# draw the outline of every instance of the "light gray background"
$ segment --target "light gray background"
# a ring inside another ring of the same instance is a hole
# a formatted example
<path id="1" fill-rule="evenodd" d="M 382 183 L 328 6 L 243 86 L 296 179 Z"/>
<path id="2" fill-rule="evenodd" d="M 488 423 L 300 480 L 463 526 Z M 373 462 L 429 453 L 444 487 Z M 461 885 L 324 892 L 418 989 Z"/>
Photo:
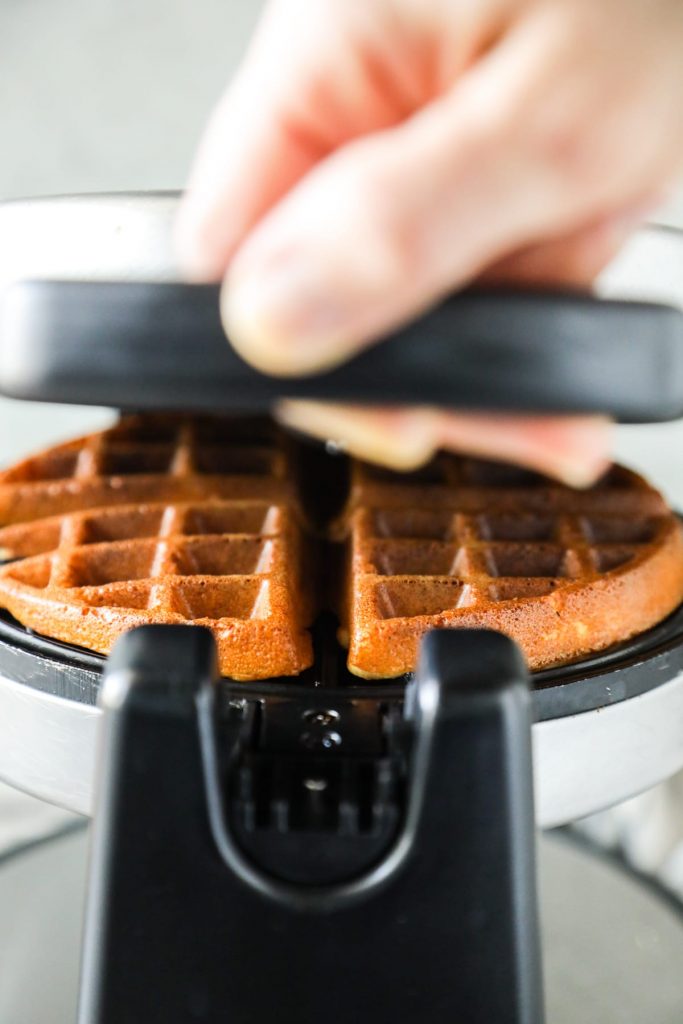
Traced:
<path id="1" fill-rule="evenodd" d="M 180 187 L 185 180 L 191 156 L 208 111 L 231 73 L 260 10 L 255 0 L 0 0 L 0 198 L 85 191 Z M 660 871 L 671 884 L 679 884 L 683 871 L 675 785 L 623 806 L 616 814 L 599 816 L 589 826 L 607 842 L 623 842 L 641 866 Z M 20 405 L 0 400 L 0 464 L 29 450 L 102 425 L 112 417 L 108 411 Z M 617 456 L 645 472 L 683 508 L 682 429 L 681 425 L 619 429 Z M 64 815 L 3 788 L 0 792 L 0 846 L 55 827 Z M 683 297 L 683 270 L 680 253 L 655 270 Z M 683 227 L 683 195 L 660 216 Z"/>

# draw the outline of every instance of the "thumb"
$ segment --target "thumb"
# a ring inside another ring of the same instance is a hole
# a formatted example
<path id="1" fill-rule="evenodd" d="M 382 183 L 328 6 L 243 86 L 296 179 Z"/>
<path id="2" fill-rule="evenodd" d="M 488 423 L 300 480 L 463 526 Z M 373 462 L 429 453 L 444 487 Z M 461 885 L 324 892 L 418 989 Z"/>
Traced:
<path id="1" fill-rule="evenodd" d="M 331 0 L 302 1 L 272 0 L 266 6 L 254 37 L 239 71 L 211 117 L 196 156 L 176 226 L 176 250 L 181 267 L 191 279 L 220 280 L 236 248 L 265 213 L 327 155 L 356 137 L 386 129 L 404 118 L 407 100 L 396 84 L 405 68 L 387 11 L 392 4 L 375 5 L 371 17 L 363 17 L 364 7 Z M 369 80 L 364 61 L 373 53 L 377 80 Z M 415 106 L 419 99 L 411 94 L 410 101 Z"/>

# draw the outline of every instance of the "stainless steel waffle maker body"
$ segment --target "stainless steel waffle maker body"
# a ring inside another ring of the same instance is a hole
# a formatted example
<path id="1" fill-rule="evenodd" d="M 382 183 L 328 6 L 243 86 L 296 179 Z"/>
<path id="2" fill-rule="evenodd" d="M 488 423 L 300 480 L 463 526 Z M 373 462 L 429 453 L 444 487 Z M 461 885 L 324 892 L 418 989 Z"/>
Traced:
<path id="1" fill-rule="evenodd" d="M 453 1021 L 539 1024 L 543 1017 L 533 858 L 532 746 L 538 824 L 558 824 L 608 805 L 665 777 L 683 765 L 683 611 L 620 649 L 529 679 L 515 645 L 497 633 L 449 630 L 428 636 L 414 680 L 363 685 L 347 676 L 329 622 L 317 624 L 317 662 L 304 679 L 247 685 L 216 680 L 210 635 L 188 628 L 148 627 L 125 636 L 108 660 L 34 636 L 8 619 L 0 623 L 0 775 L 14 784 L 95 817 L 81 994 L 80 1024 L 222 1021 Z M 70 213 L 73 253 L 60 267 L 48 253 L 35 273 L 26 263 L 3 297 L 0 342 L 0 390 L 16 398 L 200 411 L 265 409 L 283 385 L 254 373 L 225 345 L 218 322 L 216 289 L 173 283 L 158 264 L 122 281 L 126 235 L 143 250 L 173 208 L 170 197 L 91 200 L 62 200 L 27 209 L 43 233 Z M 286 385 L 287 394 L 361 401 L 414 401 L 471 408 L 606 412 L 629 421 L 662 420 L 683 412 L 683 314 L 669 306 L 557 294 L 474 293 L 456 297 L 339 371 Z M 115 234 L 114 264 L 87 275 L 87 235 Z M 97 742 L 100 748 L 99 782 L 93 783 Z M 7 216 L 28 217 L 20 203 Z M 73 243 L 74 211 L 81 245 Z"/>

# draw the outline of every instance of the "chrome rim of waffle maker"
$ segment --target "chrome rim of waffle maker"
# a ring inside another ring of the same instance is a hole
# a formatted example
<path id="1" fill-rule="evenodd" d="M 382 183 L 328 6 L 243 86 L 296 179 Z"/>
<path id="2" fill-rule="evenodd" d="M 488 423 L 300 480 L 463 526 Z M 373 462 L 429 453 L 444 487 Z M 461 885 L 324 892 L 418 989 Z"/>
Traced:
<path id="1" fill-rule="evenodd" d="M 683 766 L 680 738 L 683 727 L 683 607 L 663 623 L 634 640 L 582 662 L 533 675 L 533 736 L 537 823 L 549 828 L 599 810 L 659 782 Z M 3 614 L 0 618 L 0 778 L 35 795 L 83 814 L 92 813 L 98 724 L 101 713 L 96 704 L 105 658 L 37 636 Z M 246 683 L 222 682 L 226 700 L 272 697 L 306 698 L 312 711 L 325 710 L 327 702 L 361 698 L 379 701 L 403 698 L 402 681 L 363 682 L 347 673 L 342 651 L 334 641 L 334 623 L 322 621 L 315 634 L 316 663 L 296 681 Z"/>
<path id="2" fill-rule="evenodd" d="M 683 607 L 658 626 L 617 647 L 558 669 L 548 669 L 533 675 L 533 737 L 537 822 L 545 828 L 583 816 L 627 797 L 670 775 L 683 765 Z M 0 617 L 0 777 L 17 787 L 84 814 L 92 813 L 96 742 L 100 712 L 95 704 L 105 658 L 34 634 L 3 613 Z M 0 250 L 0 279 L 35 278 L 165 281 L 176 279 L 168 239 L 178 197 L 169 194 L 81 197 L 11 204 L 0 210 L 0 224 L 6 237 L 28 240 Z M 361 682 L 347 674 L 338 646 L 331 642 L 333 623 L 322 621 L 314 637 L 316 661 L 296 682 L 222 683 L 227 700 L 285 695 L 310 697 L 311 710 L 325 710 L 326 699 L 367 697 L 371 685 L 373 700 L 401 699 L 402 683 L 394 681 Z M 642 233 L 634 262 L 639 273 L 652 249 L 673 250 L 681 241 L 653 228 Z M 608 283 L 609 291 L 627 293 L 618 280 Z M 30 221 L 45 245 L 36 245 L 36 233 L 25 228 Z M 652 298 L 672 298 L 660 291 L 654 283 Z"/>

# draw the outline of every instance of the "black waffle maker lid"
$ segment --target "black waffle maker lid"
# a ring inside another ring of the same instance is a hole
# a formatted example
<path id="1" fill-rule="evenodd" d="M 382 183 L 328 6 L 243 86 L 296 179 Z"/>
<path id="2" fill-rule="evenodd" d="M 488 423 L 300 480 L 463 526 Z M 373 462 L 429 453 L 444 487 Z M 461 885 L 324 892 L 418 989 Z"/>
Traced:
<path id="1" fill-rule="evenodd" d="M 594 412 L 607 414 L 623 422 L 655 422 L 683 415 L 683 311 L 658 303 L 603 299 L 577 292 L 470 291 L 449 297 L 419 319 L 356 355 L 348 363 L 319 375 L 282 380 L 262 375 L 245 363 L 226 342 L 219 318 L 218 286 L 149 281 L 18 280 L 5 289 L 0 310 L 0 392 L 10 397 L 32 400 L 110 406 L 124 409 L 211 412 L 267 410 L 278 397 L 290 397 L 359 403 L 436 405 L 447 408 L 548 413 Z"/>

